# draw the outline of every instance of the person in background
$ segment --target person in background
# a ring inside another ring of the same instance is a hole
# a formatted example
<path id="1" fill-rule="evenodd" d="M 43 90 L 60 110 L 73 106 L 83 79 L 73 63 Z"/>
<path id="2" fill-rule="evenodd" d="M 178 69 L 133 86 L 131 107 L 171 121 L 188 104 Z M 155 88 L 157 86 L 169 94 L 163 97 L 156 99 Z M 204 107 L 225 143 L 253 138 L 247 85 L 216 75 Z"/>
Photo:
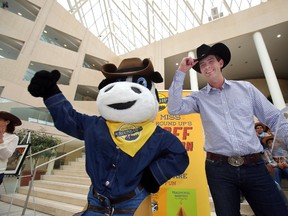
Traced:
<path id="1" fill-rule="evenodd" d="M 184 57 L 178 67 L 168 92 L 168 110 L 170 114 L 175 115 L 194 113 L 200 113 L 205 136 L 204 150 L 207 152 L 205 166 L 207 180 L 214 204 L 217 216 L 240 216 L 240 192 L 242 193 L 256 215 L 263 216 L 288 216 L 288 210 L 277 186 L 266 168 L 265 163 L 262 157 L 263 147 L 255 132 L 254 123 L 255 117 L 275 131 L 279 117 L 281 112 L 272 104 L 267 99 L 257 88 L 250 83 L 245 81 L 226 80 L 222 73 L 222 69 L 228 65 L 231 58 L 231 54 L 229 49 L 224 43 L 217 43 L 212 46 L 204 44 L 197 48 L 197 60 L 190 57 Z M 200 90 L 182 98 L 183 85 L 186 73 L 192 68 L 199 73 L 207 80 L 208 84 Z M 287 134 L 288 130 L 288 124 L 286 121 L 281 127 L 282 133 Z"/>
<path id="2" fill-rule="evenodd" d="M 270 174 L 273 178 L 274 180 L 278 185 L 280 188 L 280 171 L 277 163 L 274 159 L 272 155 L 272 150 L 273 136 L 267 136 L 262 139 L 263 149 L 264 147 L 264 152 L 263 157 L 264 155 L 264 161 L 266 162 L 266 166 Z"/>
<path id="3" fill-rule="evenodd" d="M 14 115 L 8 112 L 4 111 L 0 111 L 0 184 L 2 184 L 4 176 L 4 173 L 7 167 L 8 158 L 11 157 L 14 152 L 19 141 L 19 137 L 18 136 L 14 134 L 14 131 L 16 126 L 20 126 L 22 123 L 20 119 Z"/>
<path id="4" fill-rule="evenodd" d="M 274 132 L 269 128 L 267 128 L 266 134 L 267 132 L 269 136 L 275 135 L 274 134 Z"/>
<path id="5" fill-rule="evenodd" d="M 278 155 L 277 153 L 275 154 L 279 156 L 273 156 L 272 149 L 273 144 L 274 136 L 267 136 L 262 139 L 262 142 L 268 147 L 264 149 L 264 154 L 268 156 L 270 160 L 268 161 L 273 165 L 274 171 L 275 180 L 281 187 L 281 181 L 283 178 L 288 179 L 288 165 L 286 159 L 285 153 L 283 154 L 284 149 L 278 149 L 276 150 L 280 153 Z"/>
<path id="6" fill-rule="evenodd" d="M 262 138 L 263 140 L 263 137 L 269 136 L 269 135 L 266 131 L 267 128 L 265 124 L 264 126 L 264 124 L 260 122 L 256 122 L 255 124 L 255 128 L 256 134 L 261 142 Z"/>

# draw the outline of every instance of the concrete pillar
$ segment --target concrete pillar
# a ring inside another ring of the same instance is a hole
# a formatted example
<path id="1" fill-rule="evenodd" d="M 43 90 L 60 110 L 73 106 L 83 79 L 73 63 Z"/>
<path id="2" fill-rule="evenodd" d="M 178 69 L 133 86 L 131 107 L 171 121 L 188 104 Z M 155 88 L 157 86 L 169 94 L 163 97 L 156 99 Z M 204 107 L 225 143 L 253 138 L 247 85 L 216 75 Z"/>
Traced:
<path id="1" fill-rule="evenodd" d="M 273 103 L 278 109 L 282 109 L 286 106 L 285 103 L 282 92 L 281 91 L 274 69 L 269 56 L 265 43 L 262 36 L 260 32 L 255 32 L 253 35 L 254 42 L 259 56 L 260 60 L 268 86 L 273 102 Z"/>
<path id="2" fill-rule="evenodd" d="M 190 84 L 192 92 L 195 91 L 199 91 L 198 81 L 197 74 L 197 73 L 192 67 L 189 72 L 190 80 Z M 188 56 L 193 57 L 191 58 L 195 58 L 195 56 L 194 52 L 190 51 L 188 54 Z"/>

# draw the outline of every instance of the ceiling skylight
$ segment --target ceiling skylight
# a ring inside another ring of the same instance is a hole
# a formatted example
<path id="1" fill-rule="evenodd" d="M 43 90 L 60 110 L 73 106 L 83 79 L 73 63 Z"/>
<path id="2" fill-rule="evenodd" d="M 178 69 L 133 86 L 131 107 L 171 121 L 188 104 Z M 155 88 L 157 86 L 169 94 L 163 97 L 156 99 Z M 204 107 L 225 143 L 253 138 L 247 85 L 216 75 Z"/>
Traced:
<path id="1" fill-rule="evenodd" d="M 57 0 L 58 2 L 97 37 L 112 50 L 115 54 L 120 55 L 160 40 L 174 35 L 220 18 L 249 8 L 260 4 L 267 1 L 259 0 L 168 0 Z"/>

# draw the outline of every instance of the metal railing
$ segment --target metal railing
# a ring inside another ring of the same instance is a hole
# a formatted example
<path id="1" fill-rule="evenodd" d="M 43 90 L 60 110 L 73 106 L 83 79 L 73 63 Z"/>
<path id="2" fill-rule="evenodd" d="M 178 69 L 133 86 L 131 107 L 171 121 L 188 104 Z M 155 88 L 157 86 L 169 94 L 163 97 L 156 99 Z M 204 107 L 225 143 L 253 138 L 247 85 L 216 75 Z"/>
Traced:
<path id="1" fill-rule="evenodd" d="M 85 148 L 84 143 L 83 146 L 80 147 L 73 150 L 62 155 L 52 159 L 37 166 L 31 169 L 31 175 L 28 176 L 32 177 L 29 183 L 29 187 L 27 195 L 23 209 L 21 216 L 24 216 L 26 211 L 29 199 L 34 181 L 37 171 L 39 168 L 45 166 L 62 158 L 76 152 Z M 75 139 L 71 139 L 71 140 L 64 142 L 52 147 L 46 149 L 35 153 L 27 156 L 26 158 L 28 158 L 32 159 L 33 156 L 37 155 L 50 150 L 54 149 L 71 142 L 77 140 Z M 32 165 L 31 167 L 33 167 Z"/>

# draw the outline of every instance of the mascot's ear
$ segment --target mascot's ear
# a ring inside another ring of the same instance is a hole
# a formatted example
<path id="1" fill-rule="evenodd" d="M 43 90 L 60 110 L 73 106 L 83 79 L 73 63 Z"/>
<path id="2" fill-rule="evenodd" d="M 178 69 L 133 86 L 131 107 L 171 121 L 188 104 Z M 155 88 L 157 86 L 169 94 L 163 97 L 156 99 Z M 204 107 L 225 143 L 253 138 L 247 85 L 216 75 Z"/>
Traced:
<path id="1" fill-rule="evenodd" d="M 159 83 L 163 82 L 163 79 L 161 75 L 158 71 L 154 71 L 156 72 L 153 72 L 150 76 L 151 81 L 155 83 Z"/>
<path id="2" fill-rule="evenodd" d="M 51 81 L 55 82 L 56 83 L 59 79 L 61 77 L 61 73 L 57 70 L 53 70 L 51 73 Z"/>
<path id="3" fill-rule="evenodd" d="M 107 85 L 113 82 L 113 80 L 109 79 L 105 79 L 103 80 L 102 80 L 98 86 L 99 91 L 100 90 Z"/>

